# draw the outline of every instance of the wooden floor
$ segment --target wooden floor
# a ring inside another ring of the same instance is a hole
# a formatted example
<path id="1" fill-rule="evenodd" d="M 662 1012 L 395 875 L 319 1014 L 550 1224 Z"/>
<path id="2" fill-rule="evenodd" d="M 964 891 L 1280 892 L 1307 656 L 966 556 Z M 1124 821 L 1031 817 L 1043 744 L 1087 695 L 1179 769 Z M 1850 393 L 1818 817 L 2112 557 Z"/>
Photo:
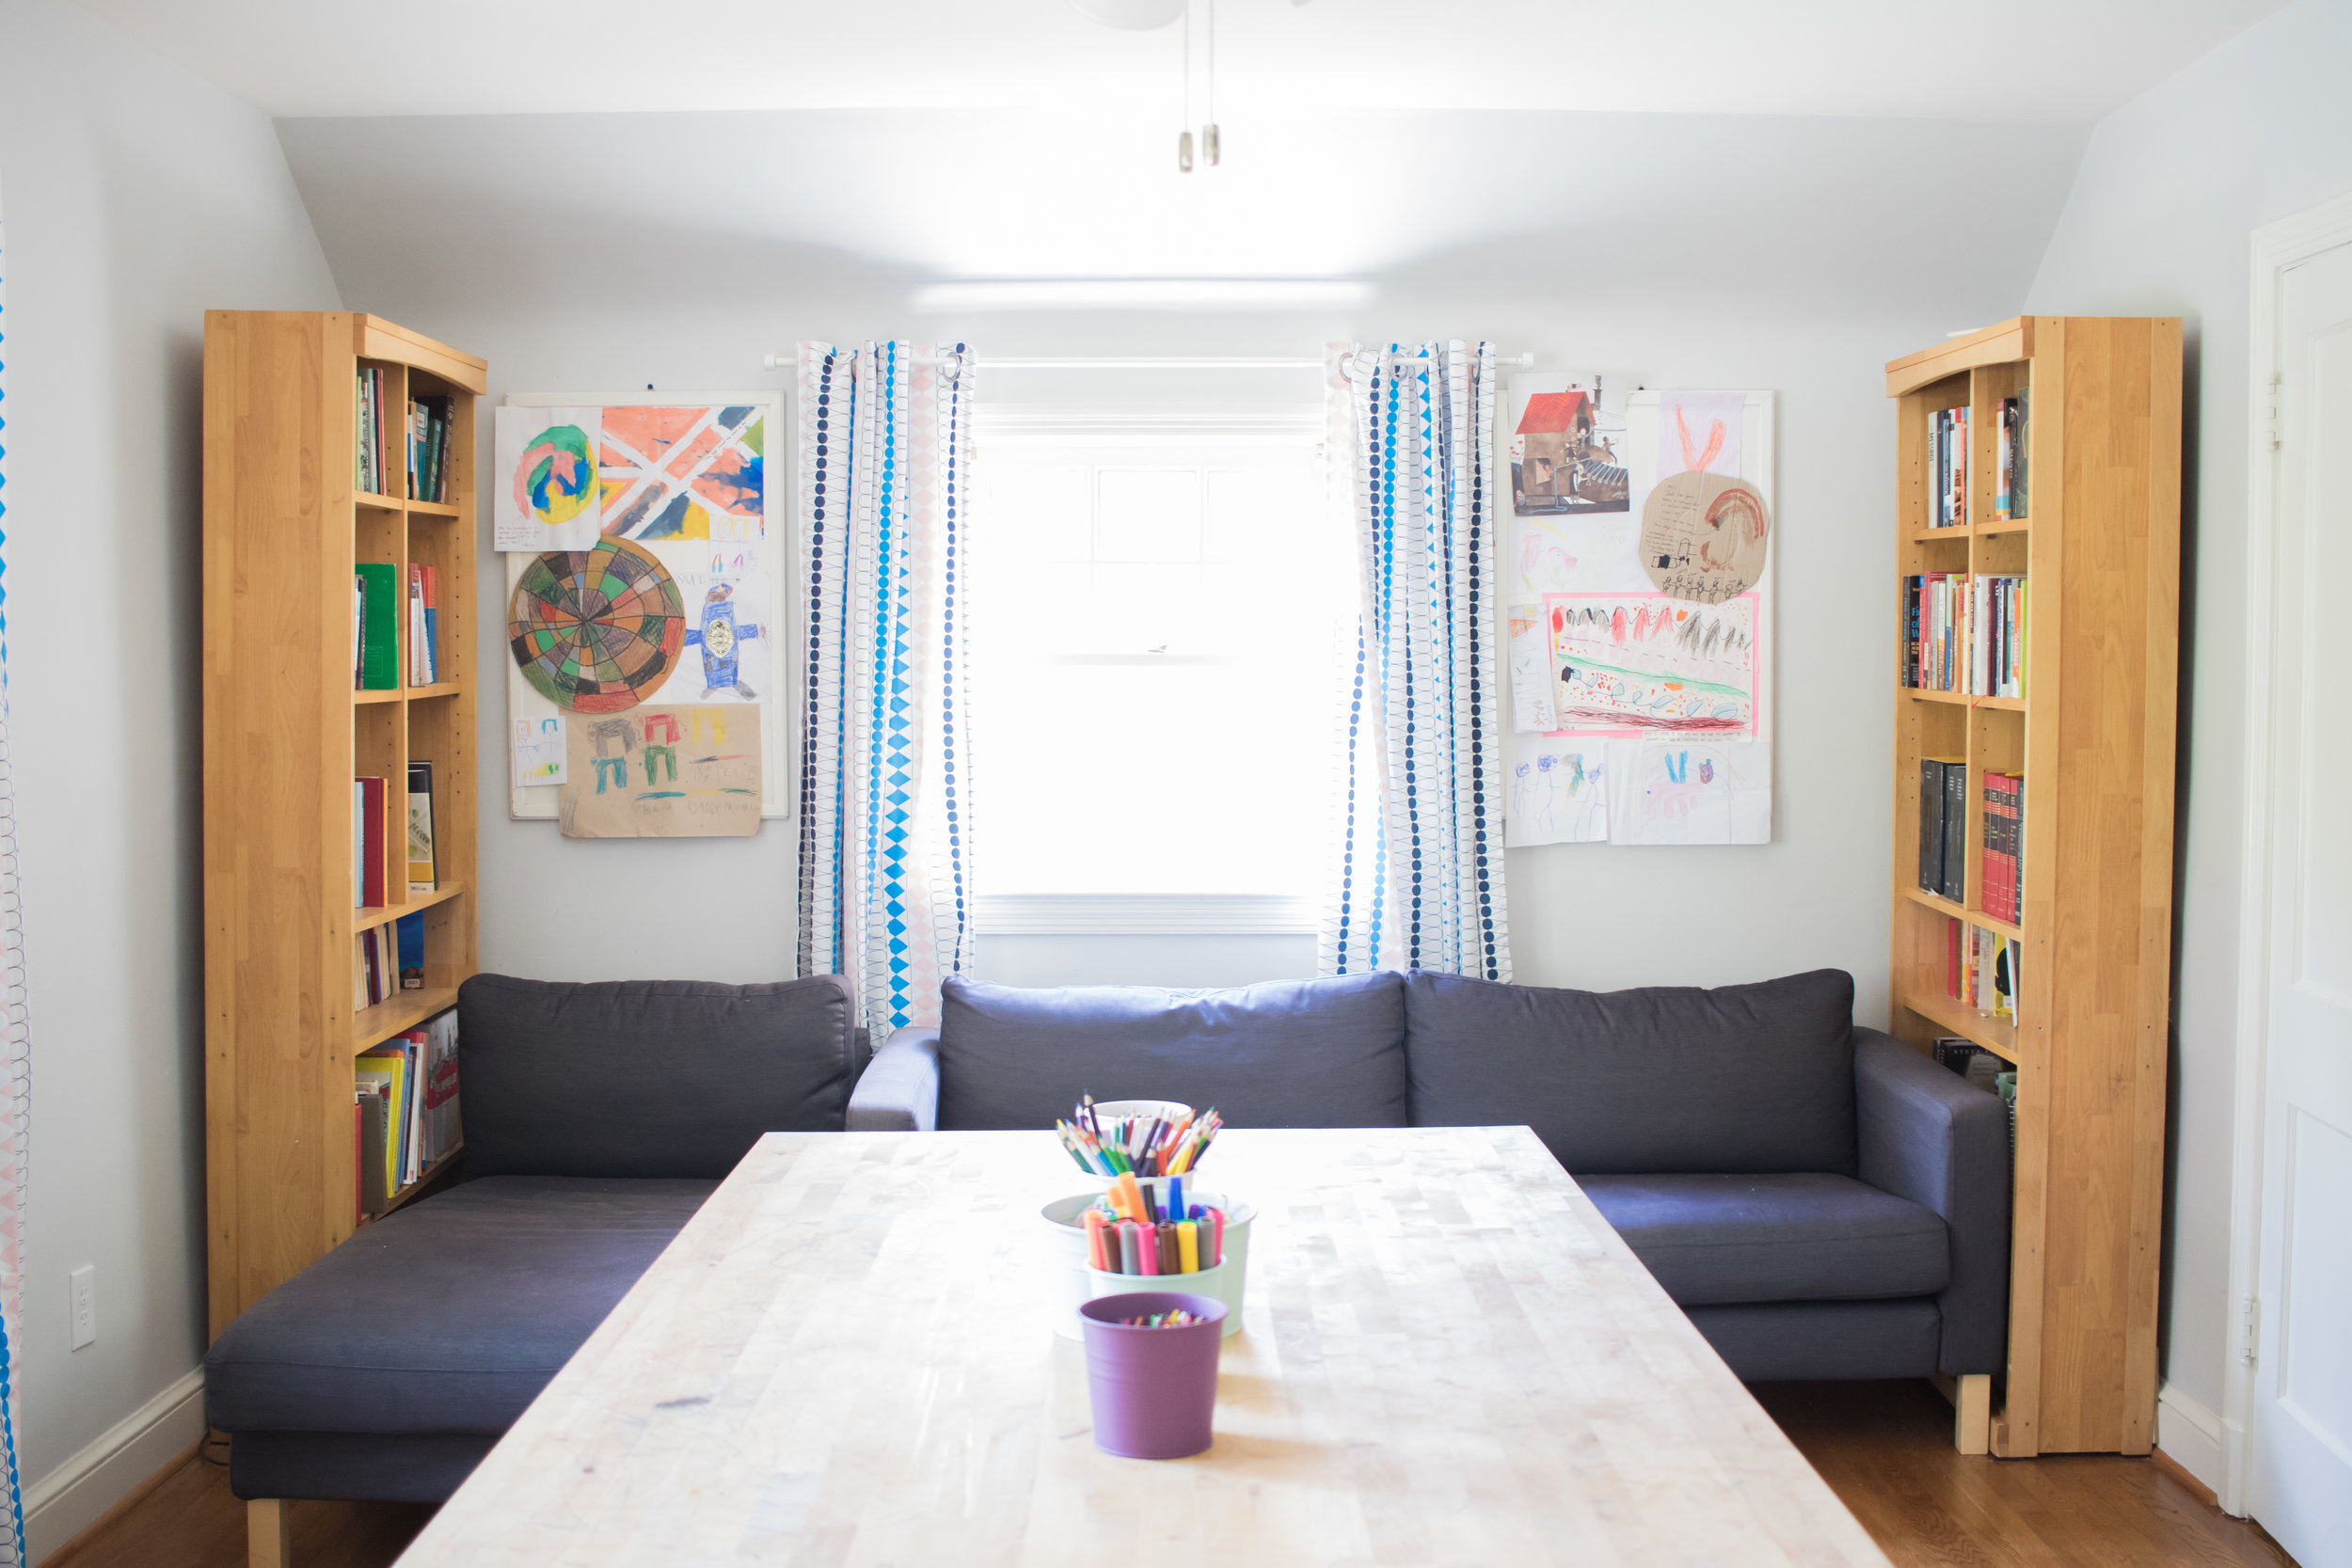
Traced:
<path id="1" fill-rule="evenodd" d="M 1949 1446 L 1950 1409 L 1926 1383 L 1767 1385 L 1756 1388 L 1761 1402 L 1899 1568 L 2041 1568 L 2051 1563 L 2084 1568 L 2189 1564 L 2276 1568 L 2292 1560 L 2253 1525 L 2223 1516 L 2151 1461 L 2101 1456 L 2055 1457 L 2019 1463 L 1961 1456 Z M 244 1507 L 230 1495 L 225 1469 L 198 1458 L 173 1473 L 138 1501 L 39 1568 L 244 1568 Z M 294 1568 L 388 1568 L 432 1512 L 413 1505 L 304 1502 L 294 1507 Z"/>

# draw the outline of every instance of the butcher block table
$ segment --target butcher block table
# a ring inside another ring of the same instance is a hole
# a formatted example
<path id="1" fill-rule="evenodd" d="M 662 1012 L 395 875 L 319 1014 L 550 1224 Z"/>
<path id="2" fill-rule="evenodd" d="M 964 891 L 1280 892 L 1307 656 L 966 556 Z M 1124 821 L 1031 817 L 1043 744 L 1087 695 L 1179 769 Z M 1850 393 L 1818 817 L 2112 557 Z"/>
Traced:
<path id="1" fill-rule="evenodd" d="M 769 1134 L 756 1146 L 401 1558 L 403 1568 L 776 1564 L 1305 1568 L 1309 1565 L 1884 1564 L 1886 1560 L 1529 1129 L 1224 1131 L 1200 1170 L 1200 1186 L 1255 1204 L 1243 1333 L 1224 1341 L 1212 1449 L 1171 1463 L 1112 1458 L 1092 1447 L 1083 1348 L 1052 1329 L 1055 1270 L 1038 1207 L 1089 1186 L 1050 1132 Z"/>

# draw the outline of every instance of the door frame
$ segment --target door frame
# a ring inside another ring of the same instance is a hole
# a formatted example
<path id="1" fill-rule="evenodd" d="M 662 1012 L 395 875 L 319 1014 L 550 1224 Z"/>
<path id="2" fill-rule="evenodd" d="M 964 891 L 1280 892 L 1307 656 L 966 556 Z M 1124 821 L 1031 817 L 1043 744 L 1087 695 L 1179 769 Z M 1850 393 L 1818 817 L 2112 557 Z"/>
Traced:
<path id="1" fill-rule="evenodd" d="M 2245 707 L 2246 732 L 2230 1236 L 2230 1337 L 2224 1370 L 2222 1509 L 2242 1517 L 2249 1482 L 2256 1367 L 2249 1363 L 2249 1338 L 2259 1326 L 2249 1309 L 2261 1281 L 2265 1101 L 2270 1047 L 2267 988 L 2271 965 L 2271 795 L 2275 779 L 2272 712 L 2276 646 L 2271 626 L 2278 539 L 2275 507 L 2278 451 L 2271 434 L 2279 415 L 2279 301 L 2280 275 L 2289 267 L 2352 240 L 2352 194 L 2255 230 L 2252 234 L 2249 356 L 2246 624 L 2249 633 Z"/>

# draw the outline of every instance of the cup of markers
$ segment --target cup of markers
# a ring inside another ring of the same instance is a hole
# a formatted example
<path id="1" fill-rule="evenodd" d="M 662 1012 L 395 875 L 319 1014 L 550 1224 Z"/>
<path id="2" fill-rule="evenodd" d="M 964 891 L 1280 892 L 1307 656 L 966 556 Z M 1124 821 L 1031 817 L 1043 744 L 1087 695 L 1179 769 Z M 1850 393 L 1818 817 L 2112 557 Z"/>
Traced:
<path id="1" fill-rule="evenodd" d="M 1221 1329 L 1229 1311 L 1223 1301 L 1184 1290 L 1133 1291 L 1093 1299 L 1081 1309 L 1095 1445 L 1106 1453 L 1143 1459 L 1175 1459 L 1202 1452 L 1211 1447 Z"/>
<path id="2" fill-rule="evenodd" d="M 1078 1167 L 1096 1180 L 1108 1181 L 1122 1174 L 1160 1177 L 1191 1173 L 1204 1158 L 1222 1122 L 1214 1107 L 1199 1114 L 1181 1102 L 1138 1100 L 1098 1101 L 1087 1095 L 1075 1105 L 1070 1121 L 1057 1120 L 1057 1134 Z"/>
<path id="3" fill-rule="evenodd" d="M 1218 1296 L 1231 1309 L 1223 1330 L 1228 1336 L 1240 1331 L 1253 1209 L 1248 1202 L 1207 1188 L 1196 1190 L 1194 1178 L 1136 1178 L 1132 1203 L 1150 1203 L 1147 1217 L 1153 1227 L 1152 1263 L 1157 1264 L 1157 1224 L 1171 1207 L 1194 1224 L 1195 1261 L 1207 1263 L 1182 1280 L 1181 1288 Z M 1071 1195 L 1043 1205 L 1040 1212 L 1052 1262 L 1056 1329 L 1066 1338 L 1081 1337 L 1077 1307 L 1092 1297 L 1136 1289 L 1141 1276 L 1095 1266 L 1110 1261 L 1122 1214 L 1109 1191 Z M 1095 1226 L 1112 1227 L 1100 1239 L 1090 1230 L 1086 1216 L 1092 1212 Z M 1143 1262 L 1139 1234 L 1137 1270 Z"/>

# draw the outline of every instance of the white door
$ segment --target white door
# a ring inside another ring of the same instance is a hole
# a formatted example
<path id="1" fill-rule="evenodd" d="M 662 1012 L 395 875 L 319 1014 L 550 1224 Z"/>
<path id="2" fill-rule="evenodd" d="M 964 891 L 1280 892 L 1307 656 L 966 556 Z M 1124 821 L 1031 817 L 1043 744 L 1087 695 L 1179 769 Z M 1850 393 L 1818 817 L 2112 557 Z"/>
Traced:
<path id="1" fill-rule="evenodd" d="M 2265 1085 L 2259 1306 L 2248 1509 L 2305 1568 L 2352 1568 L 2352 713 L 2344 701 L 2352 687 L 2352 245 L 2340 245 L 2288 268 L 2278 281 L 2281 441 L 2275 457 L 2273 626 L 2250 628 L 2254 657 L 2271 659 L 2267 1053 Z"/>

